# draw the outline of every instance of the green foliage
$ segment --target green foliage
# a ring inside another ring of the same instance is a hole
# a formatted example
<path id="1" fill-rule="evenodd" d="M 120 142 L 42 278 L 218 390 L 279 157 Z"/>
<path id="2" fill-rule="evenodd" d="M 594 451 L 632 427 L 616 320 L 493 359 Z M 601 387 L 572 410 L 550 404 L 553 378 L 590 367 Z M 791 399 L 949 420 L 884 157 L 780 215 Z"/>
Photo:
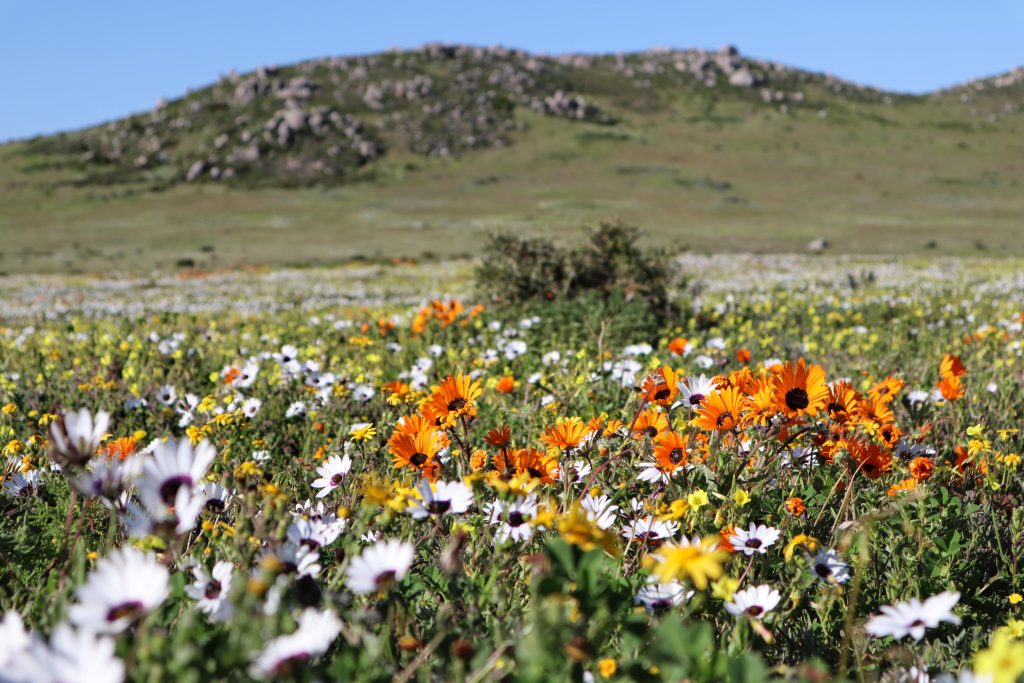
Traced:
<path id="1" fill-rule="evenodd" d="M 544 238 L 524 238 L 505 233 L 492 235 L 484 249 L 482 259 L 476 271 L 476 285 L 481 294 L 496 302 L 515 303 L 581 299 L 580 312 L 596 304 L 596 316 L 607 319 L 617 317 L 608 314 L 612 310 L 625 310 L 630 303 L 642 311 L 633 315 L 648 316 L 655 326 L 674 322 L 679 312 L 670 299 L 669 290 L 676 283 L 664 256 L 656 252 L 643 250 L 638 243 L 642 232 L 619 221 L 601 223 L 590 231 L 586 245 L 576 248 L 563 248 Z M 643 324 L 639 330 L 651 333 L 654 328 Z M 580 319 L 575 315 L 564 315 L 565 320 Z"/>

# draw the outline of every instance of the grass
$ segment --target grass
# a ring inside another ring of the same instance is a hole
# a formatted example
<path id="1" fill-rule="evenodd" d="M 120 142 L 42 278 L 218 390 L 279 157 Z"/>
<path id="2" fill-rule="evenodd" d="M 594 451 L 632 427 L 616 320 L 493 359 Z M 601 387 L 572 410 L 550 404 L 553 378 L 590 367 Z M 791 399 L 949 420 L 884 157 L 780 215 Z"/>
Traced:
<path id="1" fill-rule="evenodd" d="M 167 270 L 185 258 L 204 268 L 338 263 L 353 258 L 471 254 L 491 230 L 578 237 L 583 224 L 615 216 L 644 228 L 652 242 L 673 253 L 685 246 L 698 252 L 793 252 L 824 236 L 838 253 L 1024 254 L 1022 161 L 1009 153 L 1019 136 L 1019 119 L 1011 116 L 993 124 L 975 124 L 957 104 L 920 100 L 895 105 L 838 103 L 825 119 L 803 109 L 787 115 L 723 98 L 709 119 L 699 101 L 681 98 L 664 111 L 629 113 L 620 130 L 517 113 L 528 126 L 508 148 L 476 151 L 454 161 L 395 155 L 377 164 L 372 179 L 338 187 L 231 189 L 209 184 L 151 191 L 146 185 L 73 186 L 74 172 L 57 170 L 25 171 L 39 161 L 19 155 L 19 143 L 0 148 L 0 272 L 90 272 Z"/>

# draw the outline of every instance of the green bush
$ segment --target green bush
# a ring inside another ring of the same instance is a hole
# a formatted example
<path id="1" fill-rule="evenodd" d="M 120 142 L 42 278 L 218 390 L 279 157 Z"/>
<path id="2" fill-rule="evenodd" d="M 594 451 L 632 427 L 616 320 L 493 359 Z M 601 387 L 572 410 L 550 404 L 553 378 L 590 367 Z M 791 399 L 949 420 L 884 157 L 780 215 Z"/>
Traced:
<path id="1" fill-rule="evenodd" d="M 673 321 L 678 315 L 677 307 L 671 301 L 669 291 L 674 279 L 666 260 L 657 253 L 643 249 L 637 244 L 642 232 L 635 227 L 617 221 L 601 223 L 590 231 L 589 240 L 584 246 L 573 249 L 562 248 L 545 238 L 520 237 L 505 233 L 492 235 L 484 248 L 482 260 L 476 272 L 475 282 L 479 291 L 495 303 L 518 303 L 541 300 L 548 301 L 596 296 L 606 301 L 622 298 L 627 303 L 641 303 L 661 325 Z"/>

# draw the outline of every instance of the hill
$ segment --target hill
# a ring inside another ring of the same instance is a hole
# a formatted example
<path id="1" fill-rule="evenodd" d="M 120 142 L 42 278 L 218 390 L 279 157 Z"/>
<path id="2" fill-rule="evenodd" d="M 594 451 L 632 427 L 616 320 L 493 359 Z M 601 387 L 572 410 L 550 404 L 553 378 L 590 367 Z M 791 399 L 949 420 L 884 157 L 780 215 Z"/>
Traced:
<path id="1" fill-rule="evenodd" d="M 874 253 L 1024 253 L 1024 199 L 1017 185 L 1024 169 L 1018 135 L 1024 91 L 1018 71 L 921 96 L 892 93 L 738 54 L 738 50 L 653 50 L 635 54 L 542 56 L 501 48 L 429 45 L 418 50 L 322 59 L 225 77 L 146 112 L 87 129 L 0 146 L 0 233 L 5 237 L 0 271 L 97 271 L 335 262 L 358 257 L 418 257 L 472 252 L 488 230 L 571 233 L 583 223 L 615 215 L 642 226 L 670 251 L 796 251 L 820 237 L 838 251 Z"/>

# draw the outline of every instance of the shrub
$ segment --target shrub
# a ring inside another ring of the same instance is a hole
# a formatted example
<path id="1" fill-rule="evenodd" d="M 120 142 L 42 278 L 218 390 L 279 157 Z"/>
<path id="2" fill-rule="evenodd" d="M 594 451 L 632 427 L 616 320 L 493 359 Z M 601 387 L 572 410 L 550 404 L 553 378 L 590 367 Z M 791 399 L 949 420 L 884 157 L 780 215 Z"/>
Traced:
<path id="1" fill-rule="evenodd" d="M 641 248 L 638 243 L 642 231 L 619 221 L 601 223 L 590 231 L 589 240 L 583 247 L 566 250 L 543 238 L 520 237 L 505 233 L 492 235 L 484 248 L 482 261 L 476 272 L 476 287 L 494 302 L 517 303 L 539 300 L 574 299 L 596 295 L 606 301 L 622 298 L 625 302 L 643 304 L 661 325 L 670 321 L 679 313 L 668 295 L 674 276 L 662 255 Z"/>

